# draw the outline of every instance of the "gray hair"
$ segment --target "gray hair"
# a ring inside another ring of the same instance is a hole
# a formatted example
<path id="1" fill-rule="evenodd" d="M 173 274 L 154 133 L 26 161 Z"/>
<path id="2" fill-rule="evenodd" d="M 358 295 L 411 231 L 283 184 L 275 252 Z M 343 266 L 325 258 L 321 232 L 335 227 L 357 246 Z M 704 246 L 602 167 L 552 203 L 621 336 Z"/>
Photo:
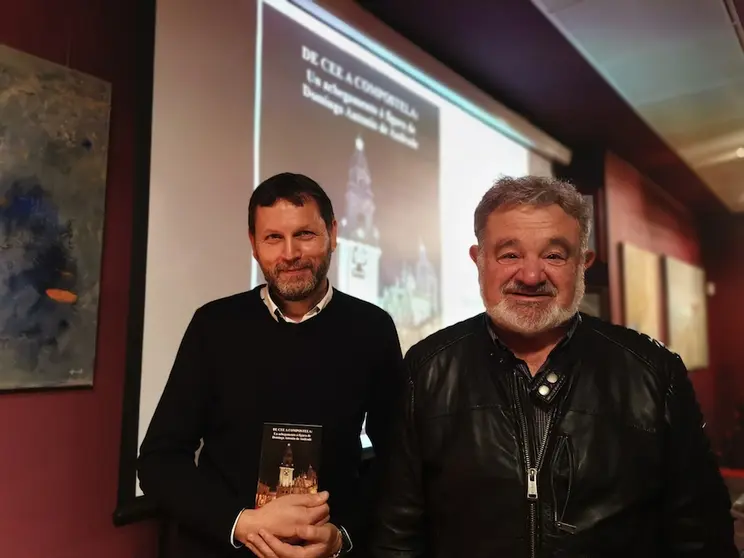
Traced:
<path id="1" fill-rule="evenodd" d="M 562 208 L 567 214 L 577 220 L 580 226 L 580 238 L 582 255 L 588 250 L 588 241 L 592 226 L 592 207 L 572 184 L 555 178 L 530 175 L 516 178 L 506 177 L 498 179 L 484 195 L 476 208 L 474 216 L 474 231 L 480 245 L 488 218 L 496 209 L 524 205 L 543 207 L 555 204 Z"/>

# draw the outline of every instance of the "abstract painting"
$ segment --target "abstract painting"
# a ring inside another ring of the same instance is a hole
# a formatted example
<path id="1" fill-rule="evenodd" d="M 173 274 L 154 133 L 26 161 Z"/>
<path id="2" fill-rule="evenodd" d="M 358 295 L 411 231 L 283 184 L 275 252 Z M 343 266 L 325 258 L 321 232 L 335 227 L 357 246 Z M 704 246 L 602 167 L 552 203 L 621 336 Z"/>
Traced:
<path id="1" fill-rule="evenodd" d="M 706 280 L 704 269 L 670 257 L 665 257 L 664 275 L 666 284 L 666 301 L 669 332 L 669 348 L 680 355 L 688 369 L 692 370 L 708 367 L 709 361 L 707 319 Z"/>
<path id="2" fill-rule="evenodd" d="M 661 268 L 659 256 L 628 243 L 622 243 L 621 248 L 622 273 L 623 279 L 624 323 L 627 327 L 643 333 L 656 340 L 661 341 L 662 331 L 662 298 Z"/>
<path id="3" fill-rule="evenodd" d="M 108 148 L 111 87 L 104 81 L 0 45 L 0 390 L 55 388 L 92 385 L 96 342 Z"/>

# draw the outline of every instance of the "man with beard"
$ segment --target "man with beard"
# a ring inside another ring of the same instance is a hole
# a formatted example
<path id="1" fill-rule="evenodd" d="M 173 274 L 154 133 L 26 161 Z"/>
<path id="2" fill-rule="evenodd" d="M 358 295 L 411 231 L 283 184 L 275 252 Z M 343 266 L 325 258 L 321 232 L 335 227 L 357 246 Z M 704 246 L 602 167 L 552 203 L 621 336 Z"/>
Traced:
<path id="1" fill-rule="evenodd" d="M 183 338 L 175 362 L 139 453 L 139 476 L 142 490 L 179 523 L 182 533 L 179 557 L 259 556 L 263 558 L 321 558 L 344 555 L 353 549 L 354 556 L 362 556 L 372 489 L 369 469 L 362 467 L 360 433 L 366 415 L 366 429 L 378 460 L 386 455 L 391 421 L 390 402 L 405 390 L 401 350 L 394 322 L 384 310 L 334 289 L 327 276 L 336 241 L 336 223 L 331 202 L 318 183 L 303 175 L 284 173 L 269 178 L 254 191 L 249 206 L 249 235 L 254 257 L 267 283 L 247 292 L 210 302 L 196 311 Z M 320 493 L 283 495 L 256 509 L 255 504 L 264 423 L 285 423 L 323 426 L 319 477 Z M 194 455 L 203 440 L 196 464 Z"/>
<path id="2" fill-rule="evenodd" d="M 591 209 L 571 185 L 554 179 L 530 177 L 501 179 L 485 194 L 475 212 L 476 245 L 471 248 L 486 312 L 443 330 L 415 345 L 406 356 L 409 386 L 387 469 L 371 552 L 375 558 L 662 557 L 736 558 L 729 497 L 703 430 L 703 422 L 686 369 L 679 357 L 645 335 L 578 313 L 584 290 L 584 273 L 595 257 L 588 248 Z"/>

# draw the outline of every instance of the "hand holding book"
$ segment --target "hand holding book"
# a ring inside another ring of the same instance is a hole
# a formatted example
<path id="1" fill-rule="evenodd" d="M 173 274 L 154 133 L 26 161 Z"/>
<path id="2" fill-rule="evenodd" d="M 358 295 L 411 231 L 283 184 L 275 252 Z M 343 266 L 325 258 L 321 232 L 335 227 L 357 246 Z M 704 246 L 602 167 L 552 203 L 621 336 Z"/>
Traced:
<path id="1" fill-rule="evenodd" d="M 330 511 L 327 503 L 328 497 L 327 491 L 316 494 L 291 494 L 273 500 L 258 509 L 242 511 L 235 530 L 235 538 L 244 544 L 250 547 L 249 540 L 261 530 L 265 531 L 282 540 L 291 541 L 302 538 L 300 534 L 301 529 L 310 526 L 320 527 L 328 523 Z"/>
<path id="2" fill-rule="evenodd" d="M 303 541 L 303 545 L 295 545 L 284 542 L 261 528 L 257 535 L 249 536 L 249 548 L 260 558 L 334 558 L 339 556 L 342 545 L 342 537 L 339 529 L 330 523 L 319 526 L 310 525 L 298 528 L 297 534 Z"/>
<path id="3" fill-rule="evenodd" d="M 245 510 L 246 522 L 239 518 L 235 536 L 259 558 L 328 558 L 337 556 L 342 546 L 342 536 L 338 528 L 329 522 L 328 492 L 322 492 L 318 495 L 322 429 L 320 425 L 280 423 L 265 423 L 262 441 L 261 459 L 258 468 L 258 480 L 255 499 L 255 510 Z"/>

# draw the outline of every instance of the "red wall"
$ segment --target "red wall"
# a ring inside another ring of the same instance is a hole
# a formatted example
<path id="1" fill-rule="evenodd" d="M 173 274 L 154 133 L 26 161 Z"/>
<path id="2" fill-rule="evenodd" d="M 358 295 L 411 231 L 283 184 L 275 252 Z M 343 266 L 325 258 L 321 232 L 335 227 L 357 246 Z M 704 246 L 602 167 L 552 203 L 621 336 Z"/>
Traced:
<path id="1" fill-rule="evenodd" d="M 676 202 L 671 196 L 649 181 L 633 167 L 610 152 L 605 159 L 605 176 L 609 277 L 612 318 L 615 323 L 622 323 L 622 280 L 620 264 L 619 243 L 626 242 L 655 253 L 668 255 L 693 264 L 702 265 L 701 252 L 701 239 L 697 224 L 690 211 Z M 690 374 L 702 409 L 708 423 L 709 436 L 717 441 L 717 370 L 712 365 L 709 369 L 697 370 Z M 715 316 L 711 316 L 709 321 L 714 321 Z"/>
<path id="2" fill-rule="evenodd" d="M 115 529 L 111 519 L 116 502 L 122 395 L 124 373 L 132 199 L 134 180 L 135 119 L 137 70 L 134 43 L 137 34 L 135 2 L 123 0 L 22 0 L 4 2 L 0 19 L 0 43 L 109 80 L 113 86 L 105 242 L 101 287 L 98 353 L 93 391 L 0 394 L 0 445 L 3 452 L 0 461 L 0 555 L 10 558 L 155 558 L 157 550 L 156 525 L 145 523 Z"/>
<path id="3" fill-rule="evenodd" d="M 709 298 L 708 306 L 711 357 L 718 376 L 717 406 L 719 418 L 722 424 L 723 434 L 730 430 L 735 406 L 744 404 L 744 318 L 744 232 L 744 215 L 725 218 L 718 217 L 703 228 L 703 254 L 708 280 L 715 284 L 715 294 Z"/>
<path id="4" fill-rule="evenodd" d="M 682 206 L 677 206 L 673 199 L 647 180 L 633 167 L 610 152 L 605 160 L 605 177 L 607 220 L 607 236 L 609 244 L 609 270 L 611 290 L 612 319 L 619 322 L 622 318 L 622 281 L 619 254 L 619 243 L 624 242 L 631 243 L 642 249 L 675 257 L 693 264 L 701 264 L 700 253 L 700 239 L 693 216 Z"/>

